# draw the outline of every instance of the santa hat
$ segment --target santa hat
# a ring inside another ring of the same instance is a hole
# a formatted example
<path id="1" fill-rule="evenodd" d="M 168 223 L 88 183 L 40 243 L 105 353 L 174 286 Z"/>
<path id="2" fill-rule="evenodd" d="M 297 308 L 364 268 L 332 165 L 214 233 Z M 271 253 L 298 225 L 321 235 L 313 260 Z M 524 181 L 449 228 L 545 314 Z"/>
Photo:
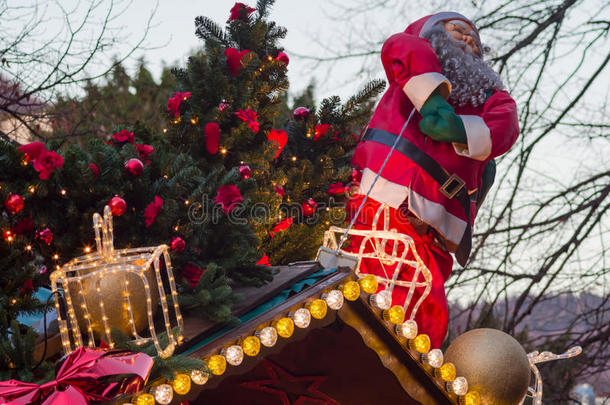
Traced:
<path id="1" fill-rule="evenodd" d="M 473 29 L 475 35 L 474 37 L 476 45 L 481 53 L 483 50 L 478 31 L 474 23 L 464 16 L 455 12 L 439 12 L 439 13 L 427 16 L 419 19 L 411 24 L 406 28 L 405 33 L 421 37 L 430 32 L 434 28 L 440 24 L 444 24 L 446 21 L 455 20 L 462 20 L 469 24 Z"/>

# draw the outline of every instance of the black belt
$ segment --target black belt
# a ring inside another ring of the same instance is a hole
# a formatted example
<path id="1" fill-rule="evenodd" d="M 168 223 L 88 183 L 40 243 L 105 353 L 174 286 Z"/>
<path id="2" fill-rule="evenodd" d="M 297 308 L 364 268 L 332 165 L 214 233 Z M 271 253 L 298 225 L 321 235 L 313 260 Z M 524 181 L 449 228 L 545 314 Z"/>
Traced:
<path id="1" fill-rule="evenodd" d="M 470 220 L 471 198 L 465 186 L 465 182 L 455 174 L 449 174 L 432 158 L 414 144 L 405 138 L 401 137 L 398 141 L 395 150 L 406 156 L 427 172 L 440 186 L 439 191 L 449 199 L 455 198 L 460 204 L 464 211 L 467 221 L 467 225 L 455 254 L 457 260 L 460 265 L 464 266 L 468 259 L 471 249 L 472 230 Z M 397 136 L 390 132 L 378 129 L 368 128 L 363 136 L 362 140 L 380 143 L 389 147 L 393 146 Z"/>

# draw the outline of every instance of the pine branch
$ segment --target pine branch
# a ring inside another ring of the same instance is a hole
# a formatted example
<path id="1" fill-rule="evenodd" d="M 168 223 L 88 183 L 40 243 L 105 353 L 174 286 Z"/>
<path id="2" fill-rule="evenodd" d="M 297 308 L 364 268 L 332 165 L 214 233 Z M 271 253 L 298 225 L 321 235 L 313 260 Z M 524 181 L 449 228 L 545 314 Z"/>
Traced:
<path id="1" fill-rule="evenodd" d="M 199 16 L 195 18 L 196 31 L 195 32 L 196 36 L 205 41 L 209 40 L 217 42 L 227 47 L 231 45 L 231 43 L 222 28 L 211 19 L 207 17 L 203 16 Z"/>

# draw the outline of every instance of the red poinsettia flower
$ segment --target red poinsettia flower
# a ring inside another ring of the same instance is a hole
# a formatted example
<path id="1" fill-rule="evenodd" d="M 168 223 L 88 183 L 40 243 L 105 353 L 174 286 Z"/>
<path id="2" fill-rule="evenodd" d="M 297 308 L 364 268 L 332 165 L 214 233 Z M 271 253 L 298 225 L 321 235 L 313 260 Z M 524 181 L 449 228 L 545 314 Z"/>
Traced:
<path id="1" fill-rule="evenodd" d="M 180 115 L 179 111 L 182 101 L 186 100 L 191 96 L 191 92 L 175 92 L 173 96 L 168 99 L 168 113 L 174 118 L 178 118 Z"/>
<path id="2" fill-rule="evenodd" d="M 133 143 L 135 142 L 135 138 L 134 133 L 129 131 L 125 129 L 123 129 L 123 130 L 115 132 L 112 139 L 117 143 L 121 143 L 126 142 Z"/>
<path id="3" fill-rule="evenodd" d="M 291 226 L 293 222 L 293 218 L 289 217 L 278 222 L 269 233 L 272 238 L 275 234 L 279 232 L 287 229 Z"/>
<path id="4" fill-rule="evenodd" d="M 327 132 L 330 127 L 330 125 L 328 124 L 320 124 L 315 126 L 315 131 L 314 135 L 313 140 L 316 141 Z"/>
<path id="5" fill-rule="evenodd" d="M 54 169 L 63 167 L 64 163 L 63 157 L 53 151 L 49 151 L 43 150 L 39 155 L 33 162 L 33 166 L 36 171 L 39 172 L 39 178 L 44 180 L 48 180 L 53 172 Z"/>
<path id="6" fill-rule="evenodd" d="M 234 48 L 230 47 L 225 50 L 225 54 L 230 72 L 232 76 L 237 76 L 242 66 L 242 60 L 245 55 L 252 51 L 245 49 L 240 52 Z"/>
<path id="7" fill-rule="evenodd" d="M 235 114 L 241 119 L 246 122 L 250 128 L 254 133 L 258 133 L 259 129 L 259 123 L 256 121 L 259 117 L 257 113 L 253 110 L 248 108 L 244 111 L 240 107 Z"/>
<path id="8" fill-rule="evenodd" d="M 272 129 L 267 136 L 267 140 L 271 142 L 275 142 L 277 145 L 277 149 L 276 154 L 274 158 L 277 158 L 280 154 L 285 146 L 287 142 L 288 138 L 286 131 L 280 130 Z"/>
<path id="9" fill-rule="evenodd" d="M 193 288 L 197 285 L 202 275 L 205 271 L 205 268 L 200 268 L 190 263 L 186 263 L 182 269 L 181 274 L 184 279 L 189 282 L 190 287 Z"/>
<path id="10" fill-rule="evenodd" d="M 204 131 L 206 144 L 206 148 L 209 153 L 213 154 L 217 153 L 219 144 L 220 134 L 220 129 L 218 124 L 214 122 L 211 122 L 206 124 Z"/>
<path id="11" fill-rule="evenodd" d="M 253 12 L 257 9 L 247 6 L 246 4 L 237 2 L 233 6 L 230 11 L 230 16 L 228 20 L 229 21 L 237 20 L 238 19 L 243 21 L 247 21 L 247 17 Z"/>
<path id="12" fill-rule="evenodd" d="M 219 187 L 217 194 L 214 200 L 214 204 L 220 204 L 226 215 L 236 208 L 237 204 L 243 201 L 243 198 L 240 191 L 237 186 L 233 185 L 224 185 Z"/>
<path id="13" fill-rule="evenodd" d="M 270 267 L 271 265 L 269 261 L 269 258 L 265 253 L 262 258 L 257 262 L 256 261 L 256 265 L 261 265 L 268 266 Z"/>
<path id="14" fill-rule="evenodd" d="M 287 54 L 283 52 L 281 52 L 277 54 L 276 60 L 280 61 L 286 64 L 287 66 L 289 63 L 289 58 Z"/>
<path id="15" fill-rule="evenodd" d="M 140 159 L 144 161 L 145 164 L 150 164 L 151 161 L 147 157 L 154 151 L 154 147 L 150 145 L 142 144 L 135 144 L 135 146 L 138 151 L 140 155 Z"/>
<path id="16" fill-rule="evenodd" d="M 154 201 L 149 204 L 145 209 L 144 215 L 145 219 L 145 226 L 148 227 L 152 225 L 157 216 L 160 212 L 163 205 L 163 199 L 156 195 L 155 194 Z"/>
<path id="17" fill-rule="evenodd" d="M 329 187 L 327 193 L 330 195 L 335 195 L 342 194 L 345 192 L 346 188 L 341 182 L 336 182 L 338 183 L 331 183 Z"/>
<path id="18" fill-rule="evenodd" d="M 25 154 L 26 159 L 32 161 L 37 159 L 41 152 L 46 150 L 45 145 L 40 142 L 35 142 L 26 144 L 19 147 L 19 150 Z"/>

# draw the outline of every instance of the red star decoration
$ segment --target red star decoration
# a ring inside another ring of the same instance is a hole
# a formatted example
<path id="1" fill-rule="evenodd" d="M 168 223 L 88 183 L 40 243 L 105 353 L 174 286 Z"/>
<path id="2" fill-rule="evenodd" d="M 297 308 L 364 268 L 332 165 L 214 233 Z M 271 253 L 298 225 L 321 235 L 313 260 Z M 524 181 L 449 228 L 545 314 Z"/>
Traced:
<path id="1" fill-rule="evenodd" d="M 307 403 L 316 403 L 326 405 L 339 405 L 341 404 L 318 390 L 319 386 L 329 377 L 325 376 L 316 376 L 298 377 L 291 374 L 277 365 L 265 359 L 263 360 L 269 379 L 241 383 L 242 387 L 258 390 L 276 395 L 281 399 L 283 405 L 303 405 Z"/>

